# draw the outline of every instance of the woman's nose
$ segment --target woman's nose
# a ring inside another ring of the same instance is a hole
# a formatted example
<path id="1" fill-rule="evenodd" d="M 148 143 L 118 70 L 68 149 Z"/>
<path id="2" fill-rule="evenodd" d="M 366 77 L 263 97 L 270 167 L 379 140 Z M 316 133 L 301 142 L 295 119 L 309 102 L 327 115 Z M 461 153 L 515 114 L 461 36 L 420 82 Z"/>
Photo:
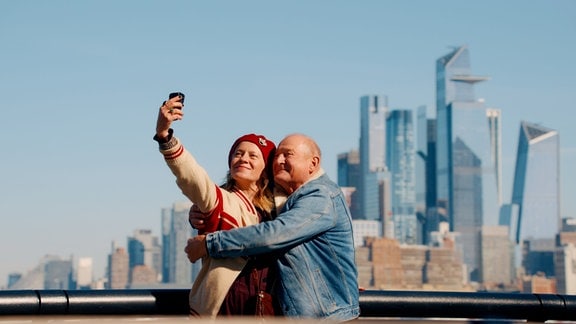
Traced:
<path id="1" fill-rule="evenodd" d="M 247 161 L 248 159 L 248 153 L 242 153 L 239 158 L 240 158 L 241 161 Z"/>

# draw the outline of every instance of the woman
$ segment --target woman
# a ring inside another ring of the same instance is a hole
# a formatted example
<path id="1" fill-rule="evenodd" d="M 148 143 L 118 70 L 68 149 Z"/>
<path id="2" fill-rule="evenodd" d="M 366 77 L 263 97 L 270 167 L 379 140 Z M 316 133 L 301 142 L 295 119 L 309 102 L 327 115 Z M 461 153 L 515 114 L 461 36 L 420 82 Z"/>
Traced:
<path id="1" fill-rule="evenodd" d="M 271 178 L 268 171 L 268 160 L 274 157 L 275 144 L 262 135 L 248 134 L 240 137 L 233 143 L 228 156 L 229 169 L 225 185 L 219 187 L 211 180 L 206 172 L 173 134 L 171 127 L 172 122 L 183 118 L 183 97 L 177 96 L 164 102 L 159 110 L 154 139 L 158 142 L 165 161 L 176 178 L 177 185 L 201 212 L 208 214 L 214 228 L 205 228 L 204 232 L 227 229 L 256 224 L 264 220 L 270 219 L 275 212 Z M 272 267 L 273 263 L 265 258 L 248 260 L 244 258 L 224 259 L 203 258 L 202 267 L 190 291 L 190 313 L 194 315 L 215 317 L 217 315 L 270 315 L 277 314 L 277 308 L 273 307 L 270 293 L 275 275 Z"/>

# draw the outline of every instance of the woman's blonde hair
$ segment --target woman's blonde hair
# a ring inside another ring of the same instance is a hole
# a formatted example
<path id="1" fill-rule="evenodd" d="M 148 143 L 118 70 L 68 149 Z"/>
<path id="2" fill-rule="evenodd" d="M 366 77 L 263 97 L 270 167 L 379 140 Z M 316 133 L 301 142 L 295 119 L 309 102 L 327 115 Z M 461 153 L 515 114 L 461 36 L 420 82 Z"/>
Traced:
<path id="1" fill-rule="evenodd" d="M 252 201 L 255 207 L 266 213 L 268 216 L 274 212 L 275 212 L 274 198 L 273 193 L 273 180 L 269 179 L 267 170 L 265 169 L 262 173 L 257 183 L 258 189 Z M 236 182 L 232 177 L 230 171 L 228 171 L 226 177 L 226 182 L 220 187 L 226 190 L 231 191 L 235 188 Z"/>

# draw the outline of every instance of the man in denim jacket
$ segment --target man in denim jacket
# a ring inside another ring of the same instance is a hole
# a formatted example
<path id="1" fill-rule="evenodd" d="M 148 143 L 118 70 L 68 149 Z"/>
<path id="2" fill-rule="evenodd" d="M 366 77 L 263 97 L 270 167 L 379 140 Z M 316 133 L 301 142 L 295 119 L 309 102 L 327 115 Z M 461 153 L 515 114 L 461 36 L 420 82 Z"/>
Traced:
<path id="1" fill-rule="evenodd" d="M 190 261 L 194 262 L 204 256 L 209 255 L 214 258 L 224 258 L 256 255 L 275 252 L 279 255 L 277 263 L 280 279 L 278 294 L 284 316 L 345 321 L 359 317 L 359 292 L 350 213 L 342 192 L 335 182 L 329 179 L 321 167 L 321 152 L 315 141 L 306 135 L 292 134 L 284 138 L 278 145 L 273 164 L 274 177 L 276 184 L 284 190 L 288 196 L 276 219 L 256 225 L 224 231 L 219 231 L 189 239 L 186 249 Z"/>

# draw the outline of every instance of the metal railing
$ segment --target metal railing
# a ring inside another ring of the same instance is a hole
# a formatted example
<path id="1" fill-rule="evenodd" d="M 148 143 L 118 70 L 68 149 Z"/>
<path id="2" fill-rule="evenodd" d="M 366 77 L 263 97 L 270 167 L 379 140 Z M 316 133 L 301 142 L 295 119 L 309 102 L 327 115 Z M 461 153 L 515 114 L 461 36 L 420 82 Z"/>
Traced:
<path id="1" fill-rule="evenodd" d="M 531 322 L 544 322 L 549 320 L 570 321 L 576 320 L 576 295 L 500 293 L 454 292 L 412 291 L 391 291 L 369 290 L 360 292 L 361 318 L 452 318 L 525 320 Z M 134 290 L 28 290 L 0 291 L 0 315 L 184 315 L 188 314 L 188 289 L 136 289 Z"/>

